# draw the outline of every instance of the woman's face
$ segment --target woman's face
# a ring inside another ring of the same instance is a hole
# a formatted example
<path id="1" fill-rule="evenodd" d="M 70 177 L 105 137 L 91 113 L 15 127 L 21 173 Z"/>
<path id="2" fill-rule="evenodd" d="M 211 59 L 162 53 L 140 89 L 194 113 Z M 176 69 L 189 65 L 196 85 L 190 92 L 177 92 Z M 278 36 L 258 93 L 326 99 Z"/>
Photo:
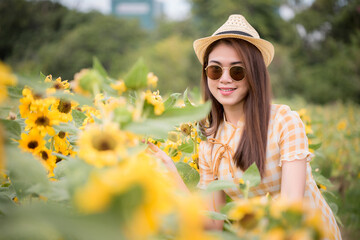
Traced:
<path id="1" fill-rule="evenodd" d="M 229 72 L 229 68 L 233 66 L 240 66 L 244 67 L 244 64 L 241 58 L 231 46 L 223 43 L 221 43 L 213 49 L 209 55 L 208 62 L 208 66 L 213 65 L 217 65 L 225 68 L 221 77 L 217 80 L 213 80 L 207 77 L 207 81 L 209 89 L 211 93 L 224 108 L 224 110 L 239 109 L 242 107 L 244 98 L 245 98 L 248 92 L 248 83 L 246 77 L 242 80 L 236 81 L 232 79 Z"/>

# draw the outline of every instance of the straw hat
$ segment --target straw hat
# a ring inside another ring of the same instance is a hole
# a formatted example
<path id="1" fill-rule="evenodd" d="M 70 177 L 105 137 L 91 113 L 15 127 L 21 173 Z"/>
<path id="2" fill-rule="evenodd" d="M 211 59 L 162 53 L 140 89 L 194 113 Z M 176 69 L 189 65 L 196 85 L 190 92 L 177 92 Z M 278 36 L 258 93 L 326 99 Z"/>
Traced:
<path id="1" fill-rule="evenodd" d="M 245 40 L 249 42 L 258 48 L 262 54 L 266 67 L 270 64 L 273 58 L 274 54 L 274 49 L 273 45 L 269 42 L 261 38 L 257 32 L 247 21 L 242 15 L 230 15 L 227 21 L 217 30 L 209 37 L 201 38 L 194 41 L 193 46 L 196 54 L 201 64 L 203 64 L 204 56 L 206 50 L 210 44 L 217 40 L 225 38 L 236 38 Z"/>

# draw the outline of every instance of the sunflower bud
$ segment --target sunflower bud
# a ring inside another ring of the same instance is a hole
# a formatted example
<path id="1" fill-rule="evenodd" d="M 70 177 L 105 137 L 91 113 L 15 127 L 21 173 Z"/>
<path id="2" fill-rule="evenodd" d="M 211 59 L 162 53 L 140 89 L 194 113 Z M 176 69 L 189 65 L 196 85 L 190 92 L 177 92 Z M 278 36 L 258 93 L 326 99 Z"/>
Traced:
<path id="1" fill-rule="evenodd" d="M 191 134 L 191 128 L 192 128 L 190 124 L 184 124 L 186 123 L 182 124 L 181 124 L 180 128 L 182 133 L 187 136 Z"/>
<path id="2" fill-rule="evenodd" d="M 169 132 L 168 135 L 168 139 L 171 141 L 176 143 L 179 139 L 179 137 L 177 133 L 175 132 Z"/>
<path id="3" fill-rule="evenodd" d="M 94 88 L 99 88 L 99 91 L 102 85 L 104 80 L 97 70 L 91 69 L 90 69 L 83 74 L 79 80 L 79 86 L 84 90 L 88 92 L 93 92 Z"/>

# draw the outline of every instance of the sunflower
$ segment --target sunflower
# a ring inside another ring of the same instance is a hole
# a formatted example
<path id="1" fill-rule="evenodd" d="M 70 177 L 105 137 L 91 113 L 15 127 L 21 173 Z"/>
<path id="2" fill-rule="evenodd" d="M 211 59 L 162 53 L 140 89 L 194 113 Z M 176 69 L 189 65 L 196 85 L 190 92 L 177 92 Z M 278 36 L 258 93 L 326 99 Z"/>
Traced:
<path id="1" fill-rule="evenodd" d="M 10 67 L 4 64 L 0 61 L 0 103 L 1 103 L 6 99 L 7 95 L 7 86 L 14 85 L 16 85 L 15 84 L 17 80 L 15 76 L 15 75 L 12 74 Z"/>
<path id="2" fill-rule="evenodd" d="M 148 89 L 145 93 L 145 98 L 146 102 L 154 106 L 154 111 L 155 115 L 161 115 L 164 111 L 165 109 L 164 104 L 162 100 L 162 98 L 159 93 L 159 91 L 153 92 L 152 92 L 149 90 Z"/>
<path id="3" fill-rule="evenodd" d="M 22 92 L 23 98 L 20 99 L 20 103 L 21 103 L 19 107 L 20 113 L 23 118 L 27 118 L 30 114 L 35 112 L 48 110 L 52 104 L 54 104 L 56 99 L 52 97 L 44 97 L 43 95 L 34 93 L 30 88 L 26 87 L 25 87 Z"/>
<path id="4" fill-rule="evenodd" d="M 25 126 L 25 131 L 32 129 L 36 129 L 40 131 L 40 133 L 44 136 L 47 134 L 51 135 L 49 136 L 53 136 L 55 135 L 55 131 L 53 127 L 55 125 L 59 124 L 59 114 L 56 113 L 51 111 L 45 110 L 44 111 L 40 111 L 32 113 L 27 117 L 29 118 L 25 120 L 26 128 Z"/>
<path id="5" fill-rule="evenodd" d="M 115 165 L 118 161 L 118 159 L 123 158 L 127 156 L 126 145 L 128 141 L 127 136 L 125 132 L 119 130 L 116 124 L 107 124 L 103 126 L 95 125 L 89 125 L 80 135 L 78 140 L 79 152 L 79 157 L 89 163 L 98 167 L 108 166 Z"/>
<path id="6" fill-rule="evenodd" d="M 71 114 L 73 109 L 75 109 L 78 105 L 79 104 L 74 101 L 63 99 L 57 99 L 55 103 L 51 106 L 51 111 L 55 112 L 59 117 L 59 120 L 62 122 L 68 122 L 73 120 L 72 114 Z"/>
<path id="7" fill-rule="evenodd" d="M 148 86 L 150 86 L 154 88 L 157 86 L 158 78 L 155 74 L 154 76 L 154 73 L 150 72 L 149 74 L 148 72 L 147 78 L 147 82 Z"/>
<path id="8" fill-rule="evenodd" d="M 45 78 L 45 82 L 48 82 L 52 84 L 52 86 L 46 90 L 47 95 L 48 94 L 52 94 L 56 92 L 58 90 L 64 90 L 66 92 L 70 92 L 70 85 L 67 80 L 62 81 L 61 78 L 62 77 L 55 78 L 57 79 L 53 81 L 52 79 L 52 75 L 49 75 Z"/>
<path id="9" fill-rule="evenodd" d="M 110 84 L 111 88 L 112 88 L 117 91 L 119 95 L 120 95 L 127 90 L 125 83 L 123 80 L 118 80 L 114 83 L 112 83 Z"/>
<path id="10" fill-rule="evenodd" d="M 95 117 L 101 120 L 102 116 L 99 110 L 95 108 L 90 106 L 84 105 L 81 109 L 81 110 L 86 116 L 86 117 L 83 122 L 82 127 L 80 127 L 80 129 L 84 129 L 88 124 L 93 123 L 95 122 L 94 117 Z"/>
<path id="11" fill-rule="evenodd" d="M 28 134 L 24 133 L 21 134 L 21 139 L 19 140 L 19 144 L 20 148 L 26 151 L 33 153 L 35 153 L 41 149 L 45 146 L 45 141 L 42 136 L 38 130 L 31 130 Z"/>
<path id="12" fill-rule="evenodd" d="M 27 118 L 30 114 L 30 106 L 33 100 L 31 97 L 24 97 L 19 100 L 21 104 L 19 106 L 19 111 L 22 118 Z"/>
<path id="13" fill-rule="evenodd" d="M 53 152 L 45 147 L 43 147 L 36 152 L 36 156 L 41 160 L 41 162 L 44 166 L 48 172 L 50 177 L 54 176 L 54 175 L 53 171 L 56 166 L 56 156 L 51 154 Z"/>
<path id="14" fill-rule="evenodd" d="M 229 219 L 233 220 L 237 220 L 239 225 L 243 228 L 249 230 L 251 230 L 255 228 L 258 224 L 260 220 L 265 214 L 265 212 L 266 198 L 258 197 L 253 197 L 255 198 L 247 199 L 240 199 L 235 202 L 235 205 L 228 214 Z"/>
<path id="15" fill-rule="evenodd" d="M 62 154 L 66 156 L 74 154 L 72 145 L 70 143 L 67 138 L 69 136 L 67 132 L 61 131 L 58 134 L 53 137 L 53 144 L 55 151 Z M 49 141 L 51 141 L 50 139 Z"/>
<path id="16" fill-rule="evenodd" d="M 141 201 L 138 207 L 134 211 L 133 216 L 126 221 L 122 226 L 126 236 L 130 239 L 148 239 L 150 236 L 158 231 L 161 225 L 161 216 L 165 216 L 174 210 L 176 200 L 172 191 L 174 186 L 170 175 L 165 175 L 155 159 L 148 155 L 142 152 L 124 160 L 121 164 L 93 174 L 86 185 L 75 193 L 75 200 L 76 204 L 83 212 L 92 213 L 97 213 L 108 209 L 112 203 L 117 204 L 113 200 L 135 187 L 139 187 L 143 193 Z M 140 230 L 138 226 L 142 226 Z"/>

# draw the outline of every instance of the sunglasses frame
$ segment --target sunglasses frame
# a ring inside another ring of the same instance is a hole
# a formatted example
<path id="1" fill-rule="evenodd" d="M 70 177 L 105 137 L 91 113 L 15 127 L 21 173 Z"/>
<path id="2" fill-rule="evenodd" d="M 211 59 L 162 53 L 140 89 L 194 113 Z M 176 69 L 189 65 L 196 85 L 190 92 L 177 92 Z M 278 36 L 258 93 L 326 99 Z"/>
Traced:
<path id="1" fill-rule="evenodd" d="M 237 66 L 237 65 L 229 67 L 223 67 L 219 65 L 215 64 L 211 65 L 209 65 L 204 69 L 207 77 L 210 79 L 215 81 L 220 79 L 224 73 L 224 69 L 228 69 L 229 70 L 229 74 L 232 80 L 237 81 L 237 82 L 241 81 L 245 78 L 246 74 L 245 68 L 241 66 Z M 222 72 L 219 78 L 217 79 L 213 79 L 208 76 L 207 69 L 213 66 L 220 67 L 222 70 Z M 231 75 L 231 71 L 230 73 L 231 68 L 233 68 L 234 67 L 239 67 L 243 69 L 244 71 L 244 76 L 243 78 L 239 80 L 235 80 Z"/>

